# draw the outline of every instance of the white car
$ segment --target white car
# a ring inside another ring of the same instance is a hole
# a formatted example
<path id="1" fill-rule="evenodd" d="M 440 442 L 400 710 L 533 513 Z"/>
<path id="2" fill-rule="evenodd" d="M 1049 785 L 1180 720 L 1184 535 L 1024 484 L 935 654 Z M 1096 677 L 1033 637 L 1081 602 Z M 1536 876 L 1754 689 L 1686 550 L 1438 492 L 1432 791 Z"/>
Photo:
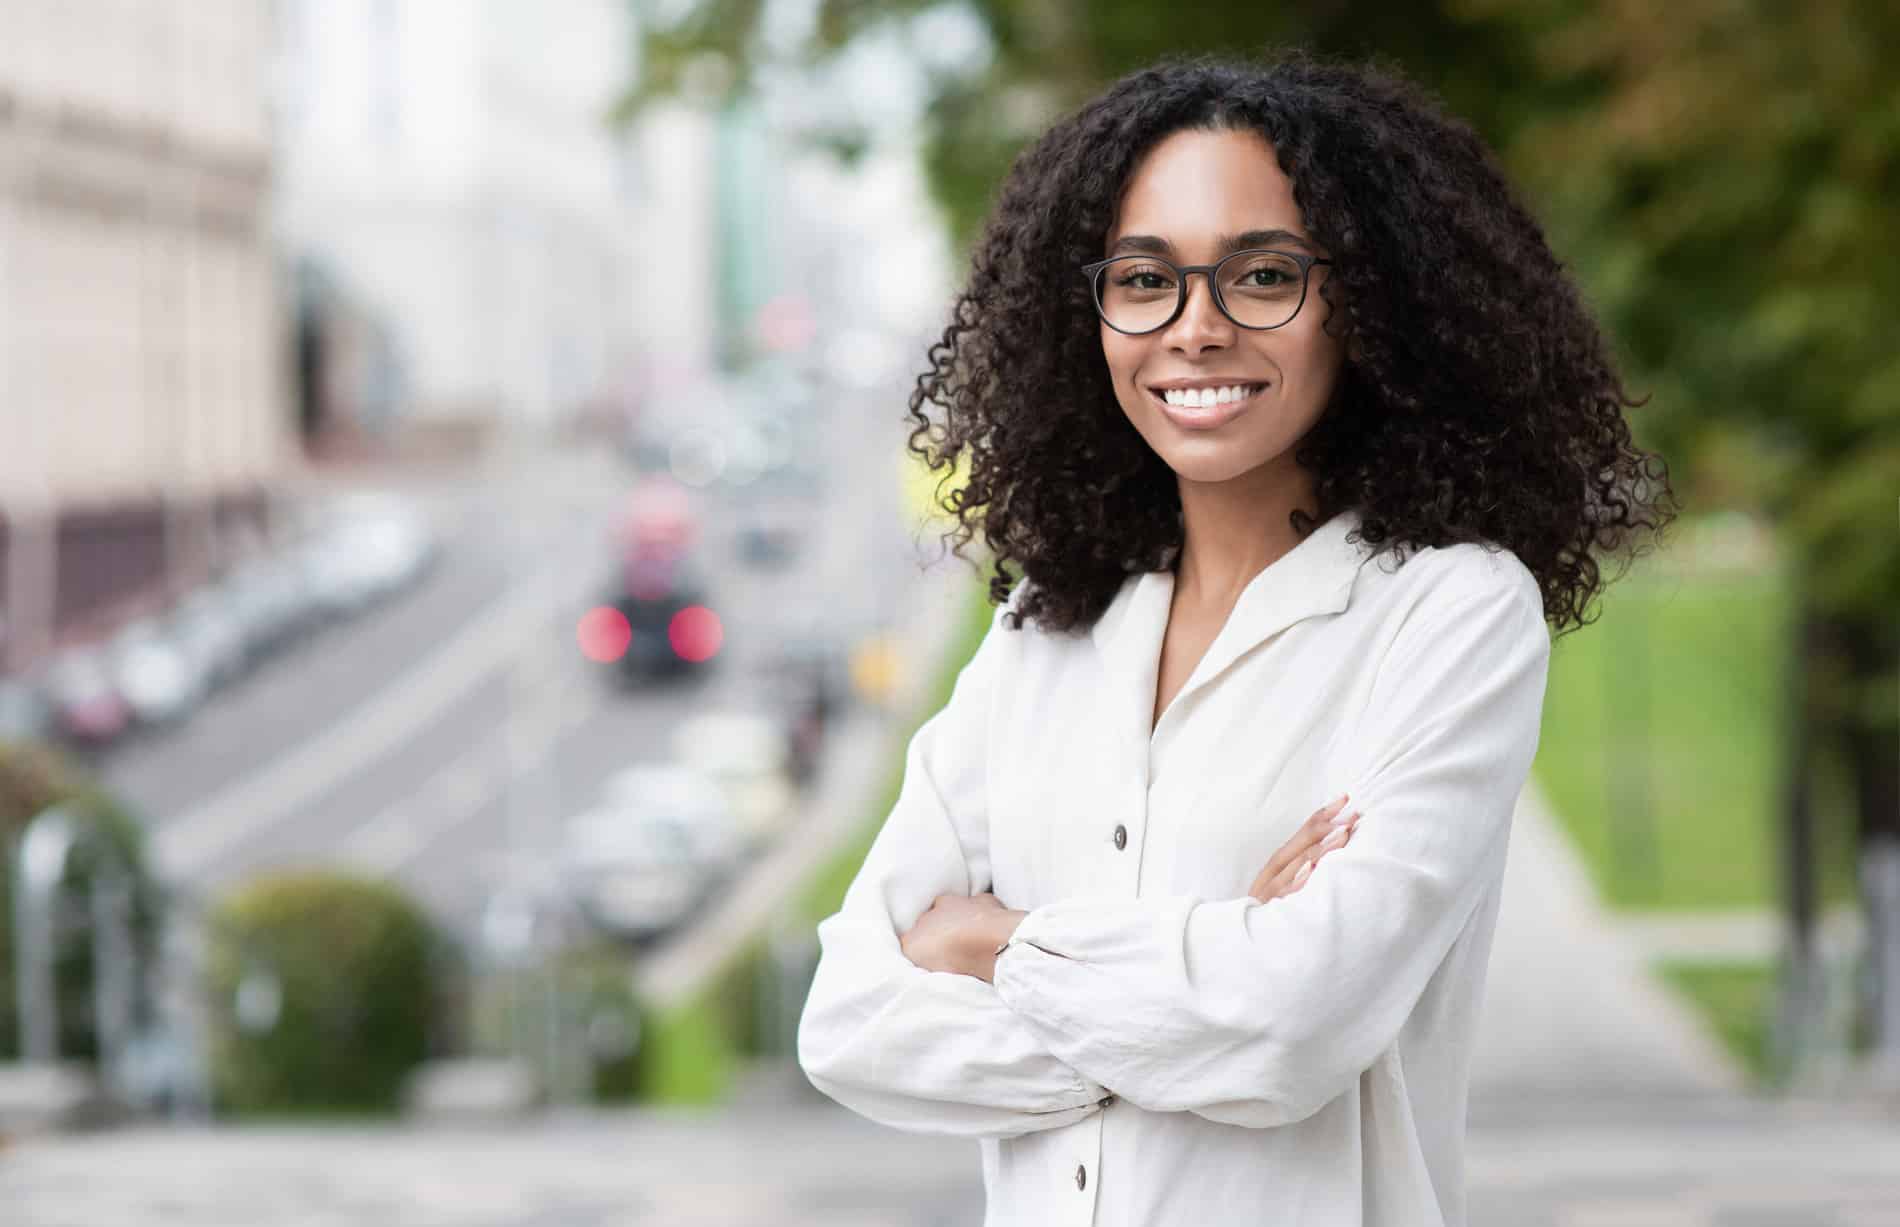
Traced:
<path id="1" fill-rule="evenodd" d="M 113 643 L 107 659 L 113 685 L 139 722 L 149 725 L 171 724 L 185 717 L 203 701 L 208 687 L 208 676 L 197 660 L 154 622 L 140 622 L 126 629 Z"/>
<path id="2" fill-rule="evenodd" d="M 668 762 L 648 762 L 631 765 L 610 776 L 603 786 L 601 806 L 627 814 L 632 822 L 676 827 L 692 857 L 717 877 L 733 871 L 748 842 L 721 782 L 688 765 Z"/>
<path id="3" fill-rule="evenodd" d="M 246 662 L 243 628 L 222 603 L 216 591 L 207 589 L 191 594 L 174 610 L 167 623 L 167 634 L 191 660 L 210 688 L 226 685 L 240 674 Z"/>
<path id="4" fill-rule="evenodd" d="M 793 776 L 793 747 L 788 732 L 770 717 L 748 712 L 710 712 L 689 718 L 675 730 L 672 746 L 674 760 L 713 780 L 721 789 L 747 841 L 756 843 L 779 832 L 788 820 L 797 796 Z"/>
<path id="5" fill-rule="evenodd" d="M 563 829 L 559 863 L 562 882 L 583 913 L 596 924 L 616 935 L 638 940 L 655 937 L 683 923 L 697 904 L 736 868 L 745 844 L 719 786 L 699 773 L 673 764 L 641 764 L 625 769 L 609 780 L 599 805 L 568 820 Z"/>
<path id="6" fill-rule="evenodd" d="M 562 883 L 581 911 L 595 924 L 618 936 L 639 940 L 657 936 L 681 925 L 712 885 L 712 876 L 695 855 L 681 828 L 668 823 L 642 823 L 627 811 L 605 807 L 575 816 L 565 825 L 559 863 Z"/>
<path id="7" fill-rule="evenodd" d="M 361 492 L 335 501 L 314 516 L 316 524 L 300 550 L 300 561 L 315 598 L 331 614 L 351 614 L 411 583 L 424 572 L 436 556 L 437 542 L 426 516 L 403 498 Z"/>

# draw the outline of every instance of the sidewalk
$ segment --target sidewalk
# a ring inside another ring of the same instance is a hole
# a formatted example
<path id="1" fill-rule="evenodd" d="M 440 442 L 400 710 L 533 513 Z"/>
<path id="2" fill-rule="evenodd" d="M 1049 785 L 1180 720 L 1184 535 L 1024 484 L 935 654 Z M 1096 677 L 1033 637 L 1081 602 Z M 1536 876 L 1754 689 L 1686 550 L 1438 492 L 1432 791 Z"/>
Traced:
<path id="1" fill-rule="evenodd" d="M 555 1118 L 494 1127 L 319 1126 L 125 1131 L 34 1139 L 0 1151 L 0 1202 L 7 1227 L 629 1227 L 976 1227 L 983 1204 L 977 1148 L 970 1142 L 883 1130 L 832 1106 L 800 1103 L 701 1113 L 646 1111 Z M 1900 1201 L 1900 1123 L 1840 1112 L 1708 1111 L 1667 1106 L 1622 1120 L 1595 1114 L 1473 1127 L 1468 1151 L 1469 1227 L 1892 1227 Z"/>
<path id="2" fill-rule="evenodd" d="M 1522 793 L 1514 819 L 1472 1079 L 1474 1124 L 1483 1105 L 1527 1098 L 1684 1095 L 1695 1097 L 1738 1092 L 1744 1084 L 1743 1072 L 1683 1004 L 1645 971 L 1641 950 L 1624 939 L 1599 905 L 1585 871 L 1533 778 Z"/>

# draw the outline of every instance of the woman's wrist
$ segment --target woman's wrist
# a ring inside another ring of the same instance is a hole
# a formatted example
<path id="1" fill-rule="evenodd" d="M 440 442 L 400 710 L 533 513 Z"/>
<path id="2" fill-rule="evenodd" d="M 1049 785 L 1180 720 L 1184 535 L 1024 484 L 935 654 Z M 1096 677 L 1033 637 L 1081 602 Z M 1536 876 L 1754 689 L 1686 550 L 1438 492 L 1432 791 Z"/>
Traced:
<path id="1" fill-rule="evenodd" d="M 986 981 L 992 981 L 995 961 L 1009 941 L 1027 913 L 1021 910 L 1001 909 L 978 925 L 972 935 L 972 956 L 975 961 L 975 975 Z"/>

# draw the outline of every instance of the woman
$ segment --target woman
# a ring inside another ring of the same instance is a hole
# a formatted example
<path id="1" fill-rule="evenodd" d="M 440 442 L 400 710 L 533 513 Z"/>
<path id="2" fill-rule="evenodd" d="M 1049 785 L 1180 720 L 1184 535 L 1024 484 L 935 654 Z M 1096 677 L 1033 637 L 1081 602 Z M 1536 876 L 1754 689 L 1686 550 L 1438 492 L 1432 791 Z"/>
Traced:
<path id="1" fill-rule="evenodd" d="M 1010 171 L 949 325 L 912 400 L 912 446 L 938 467 L 967 463 L 968 481 L 950 497 L 959 548 L 980 532 L 995 558 L 991 597 L 1003 603 L 945 707 L 911 741 L 900 796 L 838 913 L 820 925 L 822 957 L 800 1027 L 800 1059 L 812 1082 L 849 1108 L 898 1128 L 980 1137 L 990 1225 L 1283 1223 L 1327 1227 L 1462 1224 L 1466 1085 L 1512 810 L 1536 749 L 1552 626 L 1579 625 L 1602 580 L 1594 557 L 1661 529 L 1673 515 L 1665 468 L 1632 444 L 1608 347 L 1534 222 L 1473 132 L 1393 75 L 1296 56 L 1271 65 L 1183 60 L 1134 74 L 1048 132 Z"/>

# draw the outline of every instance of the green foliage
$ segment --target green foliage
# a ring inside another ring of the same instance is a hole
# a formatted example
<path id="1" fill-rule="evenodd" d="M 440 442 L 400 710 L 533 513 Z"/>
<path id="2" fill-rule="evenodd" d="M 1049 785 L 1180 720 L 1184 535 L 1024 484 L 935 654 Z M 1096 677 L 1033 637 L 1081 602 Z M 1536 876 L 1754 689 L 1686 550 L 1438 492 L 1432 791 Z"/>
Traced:
<path id="1" fill-rule="evenodd" d="M 391 884 L 318 871 L 271 876 L 249 884 L 219 909 L 211 926 L 210 985 L 212 997 L 213 1077 L 219 1104 L 240 1113 L 392 1110 L 398 1103 L 403 1081 L 429 1051 L 432 1020 L 439 1012 L 441 987 L 436 934 L 420 909 Z M 275 982 L 278 1008 L 244 1020 L 238 1007 L 241 984 L 250 979 L 252 1000 L 270 998 L 266 982 Z"/>
<path id="2" fill-rule="evenodd" d="M 1822 720 L 1900 730 L 1900 529 L 1900 359 L 1892 340 L 1891 309 L 1900 298 L 1900 263 L 1878 256 L 1900 226 L 1900 86 L 1888 52 L 1900 38 L 1900 8 L 1841 0 L 1791 6 L 1759 0 L 1686 0 L 1661 11 L 1639 0 L 1518 6 L 1499 0 L 1466 0 L 1464 8 L 1516 26 L 1537 73 L 1506 157 L 1544 204 L 1558 247 L 1570 257 L 1624 353 L 1633 385 L 1654 393 L 1650 443 L 1671 457 L 1688 503 L 1749 503 L 1772 514 L 1797 558 L 1800 596 L 1812 611 L 1874 628 L 1884 661 L 1875 671 L 1839 685 L 1817 670 L 1817 714 Z"/>
<path id="3" fill-rule="evenodd" d="M 759 0 L 705 0 L 684 8 L 676 22 L 643 25 L 641 80 L 619 111 L 624 119 L 655 98 L 684 95 L 717 104 L 750 87 L 764 67 L 822 70 L 844 52 L 873 40 L 914 53 L 915 71 L 928 77 L 925 167 L 957 240 L 968 243 L 1012 158 L 1052 120 L 1121 75 L 1166 54 L 1257 53 L 1296 42 L 1323 51 L 1356 54 L 1376 52 L 1443 69 L 1425 76 L 1483 125 L 1492 118 L 1501 87 L 1523 73 L 1510 30 L 1501 23 L 1448 14 L 1442 6 L 1347 3 L 1156 5 L 1150 0 L 976 0 L 960 6 L 979 22 L 989 47 L 979 63 L 960 69 L 929 66 L 930 21 L 952 6 L 915 0 L 873 4 L 862 0 L 820 0 L 810 34 L 798 47 L 774 48 L 760 34 L 766 6 Z M 862 128 L 855 143 L 834 131 L 812 133 L 816 144 L 862 144 Z"/>
<path id="4" fill-rule="evenodd" d="M 1777 702 L 1789 657 L 1789 596 L 1782 572 L 1749 570 L 1685 577 L 1647 558 L 1601 600 L 1601 617 L 1587 634 L 1565 636 L 1554 645 L 1535 773 L 1608 903 L 1635 908 L 1724 908 L 1768 905 L 1776 898 L 1777 803 L 1783 791 L 1785 760 L 1775 752 L 1784 736 L 1785 707 Z"/>
<path id="5" fill-rule="evenodd" d="M 743 945 L 694 997 L 667 1010 L 650 1009 L 645 1017 L 646 1041 L 640 1054 L 638 1082 L 642 1099 L 664 1104 L 709 1104 L 721 1101 L 728 1093 L 743 1061 L 765 1053 L 766 1045 L 762 1031 L 760 983 L 771 972 L 767 941 L 759 935 Z"/>
<path id="6" fill-rule="evenodd" d="M 731 1087 L 739 1063 L 738 1048 L 728 1028 L 729 1021 L 714 998 L 702 997 L 674 1010 L 654 1013 L 648 1017 L 639 1081 L 643 1101 L 672 1105 L 717 1103 L 724 1099 Z"/>
<path id="7" fill-rule="evenodd" d="M 34 743 L 0 743 L 0 987 L 0 1060 L 19 1056 L 20 1044 L 13 951 L 14 852 L 28 824 L 43 811 L 58 805 L 70 806 L 85 818 L 98 824 L 114 854 L 130 869 L 134 882 L 131 927 L 136 953 L 147 966 L 155 950 L 159 909 L 156 888 L 146 871 L 142 825 L 70 759 L 50 747 Z M 59 1050 L 63 1058 L 89 1060 L 97 1058 L 92 996 L 93 986 L 91 942 L 87 934 L 77 931 L 62 941 L 55 955 L 55 982 L 59 1016 Z M 93 869 L 88 852 L 76 850 L 65 880 L 66 890 L 82 899 Z"/>
<path id="8" fill-rule="evenodd" d="M 1758 1086 L 1766 1086 L 1771 1078 L 1770 1047 L 1776 1002 L 1777 969 L 1768 963 L 1733 963 L 1711 964 L 1666 962 L 1656 966 L 1666 982 L 1691 1004 Z"/>

